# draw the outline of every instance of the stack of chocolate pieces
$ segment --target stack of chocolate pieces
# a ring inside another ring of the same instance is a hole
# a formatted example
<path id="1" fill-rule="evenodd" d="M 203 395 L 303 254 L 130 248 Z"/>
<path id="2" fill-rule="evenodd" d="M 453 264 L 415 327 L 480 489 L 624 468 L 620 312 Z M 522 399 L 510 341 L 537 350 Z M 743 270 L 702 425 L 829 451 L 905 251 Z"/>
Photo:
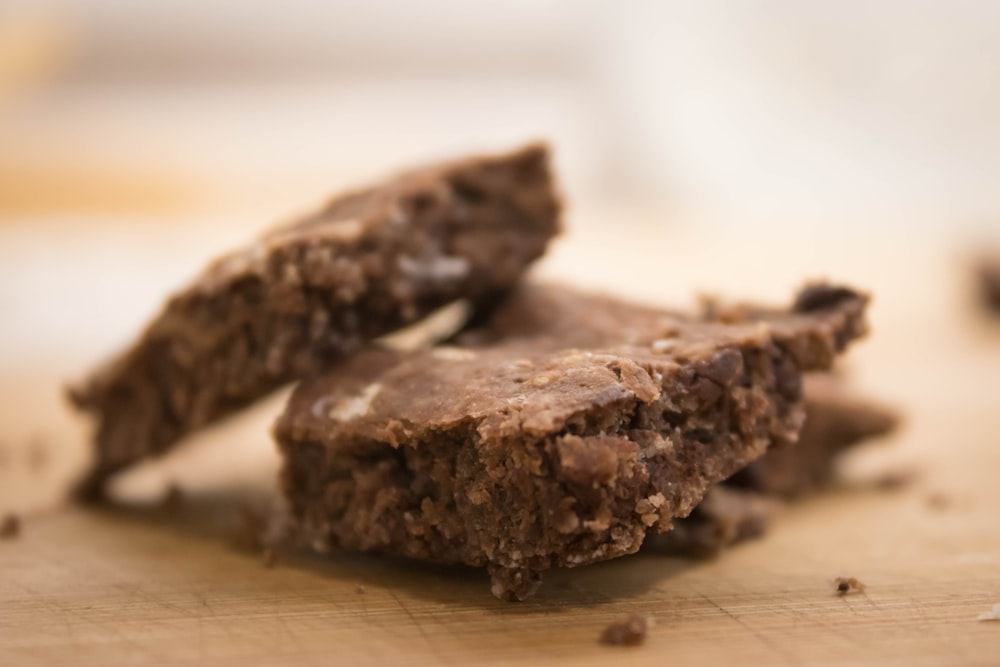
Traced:
<path id="1" fill-rule="evenodd" d="M 847 287 L 816 283 L 803 288 L 785 308 L 728 305 L 686 315 L 520 279 L 560 229 L 560 206 L 545 146 L 534 145 L 503 156 L 473 158 L 416 170 L 333 200 L 319 212 L 268 233 L 251 246 L 223 257 L 168 303 L 134 346 L 70 393 L 75 404 L 96 416 L 95 463 L 80 487 L 82 495 L 98 498 L 109 475 L 145 457 L 163 453 L 190 433 L 263 397 L 285 383 L 300 382 L 273 430 L 285 461 L 280 482 L 299 528 L 318 549 L 337 548 L 396 554 L 427 561 L 486 567 L 495 596 L 523 600 L 534 593 L 548 568 L 578 566 L 636 552 L 647 540 L 664 550 L 687 553 L 715 550 L 755 530 L 746 509 L 767 495 L 801 494 L 824 481 L 839 450 L 892 427 L 892 416 L 844 397 L 836 382 L 805 379 L 805 373 L 827 371 L 849 344 L 866 333 L 867 295 Z M 472 304 L 472 316 L 462 330 L 433 346 L 407 351 L 388 348 L 377 339 L 461 298 Z"/>

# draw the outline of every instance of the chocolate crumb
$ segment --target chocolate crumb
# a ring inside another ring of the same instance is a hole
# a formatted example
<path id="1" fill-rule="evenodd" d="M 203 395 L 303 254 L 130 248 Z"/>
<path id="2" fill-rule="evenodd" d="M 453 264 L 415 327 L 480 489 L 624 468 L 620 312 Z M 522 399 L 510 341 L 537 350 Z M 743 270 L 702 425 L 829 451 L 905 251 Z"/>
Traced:
<path id="1" fill-rule="evenodd" d="M 129 349 L 66 392 L 73 405 L 97 418 L 93 464 L 77 491 L 84 498 L 99 498 L 107 478 L 142 459 L 163 454 L 192 433 L 329 364 L 352 355 L 361 343 L 406 327 L 459 298 L 481 307 L 515 284 L 559 230 L 561 206 L 549 164 L 549 151 L 543 144 L 533 144 L 504 155 L 474 157 L 422 167 L 340 195 L 321 208 L 267 233 L 214 261 L 186 287 L 174 293 Z"/>
<path id="2" fill-rule="evenodd" d="M 646 639 L 648 627 L 652 624 L 646 617 L 638 614 L 632 614 L 623 621 L 612 623 L 605 628 L 600 637 L 600 643 L 609 645 L 634 646 L 642 644 Z"/>
<path id="3" fill-rule="evenodd" d="M 836 592 L 842 596 L 847 594 L 852 591 L 863 592 L 865 591 L 865 585 L 857 579 L 853 577 L 837 577 L 834 581 Z"/>
<path id="4" fill-rule="evenodd" d="M 0 525 L 0 539 L 16 539 L 20 534 L 21 526 L 21 522 L 18 516 L 11 514 L 7 514 Z"/>
<path id="5" fill-rule="evenodd" d="M 354 592 L 359 595 L 364 594 L 367 592 L 365 587 L 359 584 L 354 587 Z"/>
<path id="6" fill-rule="evenodd" d="M 262 552 L 262 560 L 264 567 L 270 569 L 276 566 L 278 558 L 275 549 L 269 547 L 265 547 Z"/>

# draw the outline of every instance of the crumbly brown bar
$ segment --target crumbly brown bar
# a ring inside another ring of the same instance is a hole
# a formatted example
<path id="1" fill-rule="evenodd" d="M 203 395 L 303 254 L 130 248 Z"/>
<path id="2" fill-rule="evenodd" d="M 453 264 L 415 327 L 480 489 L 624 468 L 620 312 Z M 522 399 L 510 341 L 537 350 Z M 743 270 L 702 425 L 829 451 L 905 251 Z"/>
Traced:
<path id="1" fill-rule="evenodd" d="M 651 532 L 646 547 L 662 553 L 701 558 L 712 557 L 726 546 L 759 536 L 766 530 L 774 505 L 770 497 L 792 498 L 810 493 L 829 479 L 835 458 L 846 448 L 892 431 L 898 422 L 897 414 L 885 407 L 850 393 L 843 381 L 828 374 L 811 374 L 805 378 L 806 419 L 796 446 L 774 448 L 710 492 L 689 517 L 675 520 L 673 530 L 657 534 Z M 643 342 L 678 314 L 613 298 L 555 286 L 526 284 L 484 318 L 486 326 L 460 335 L 459 342 L 476 345 L 524 336 L 549 347 L 561 345 L 591 346 L 623 341 Z M 728 304 L 713 298 L 703 301 L 702 319 L 735 323 L 766 314 L 766 310 L 747 304 Z M 821 298 L 823 293 L 806 289 L 800 299 Z"/>
<path id="2" fill-rule="evenodd" d="M 337 197 L 318 212 L 270 232 L 251 245 L 220 258 L 186 288 L 174 295 L 131 348 L 69 393 L 75 405 L 97 417 L 96 461 L 82 489 L 97 492 L 105 476 L 147 455 L 162 452 L 191 431 L 244 406 L 281 385 L 314 372 L 340 359 L 368 340 L 412 322 L 443 305 L 460 298 L 487 299 L 515 283 L 558 231 L 560 205 L 550 172 L 548 150 L 542 145 L 533 145 L 506 155 L 472 158 L 411 171 L 375 186 Z"/>
<path id="3" fill-rule="evenodd" d="M 657 312 L 650 325 L 622 344 L 556 349 L 549 331 L 518 335 L 513 331 L 467 337 L 481 347 L 443 347 L 407 356 L 372 348 L 298 387 L 274 431 L 285 458 L 283 484 L 294 513 L 319 546 L 388 552 L 431 561 L 486 566 L 493 577 L 493 594 L 506 599 L 525 599 L 537 589 L 543 571 L 556 566 L 577 566 L 636 552 L 650 529 L 668 530 L 674 518 L 688 515 L 710 488 L 764 453 L 771 444 L 795 442 L 804 417 L 801 372 L 828 368 L 837 354 L 864 332 L 867 297 L 848 289 L 815 284 L 802 292 L 790 310 L 757 310 L 735 323 L 694 320 Z M 547 316 L 586 319 L 602 313 L 561 313 L 549 304 Z M 586 297 L 556 291 L 553 302 L 580 303 Z"/>

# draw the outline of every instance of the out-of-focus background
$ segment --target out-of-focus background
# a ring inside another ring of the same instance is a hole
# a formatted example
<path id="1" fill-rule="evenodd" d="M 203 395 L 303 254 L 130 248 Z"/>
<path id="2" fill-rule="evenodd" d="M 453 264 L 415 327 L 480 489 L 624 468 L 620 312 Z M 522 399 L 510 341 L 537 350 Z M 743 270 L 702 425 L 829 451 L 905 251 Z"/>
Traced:
<path id="1" fill-rule="evenodd" d="M 715 223 L 745 224 L 748 218 L 827 225 L 876 217 L 911 224 L 977 224 L 999 212 L 992 185 L 1000 174 L 1000 94 L 996 86 L 1000 8 L 990 2 L 820 2 L 711 0 L 707 2 L 524 0 L 473 5 L 457 0 L 354 2 L 195 0 L 135 3 L 124 0 L 7 0 L 0 14 L 3 98 L 3 215 L 191 211 L 212 203 L 287 206 L 329 189 L 339 177 L 356 177 L 413 159 L 541 136 L 557 142 L 574 195 L 642 197 L 675 213 L 702 214 Z"/>
<path id="2" fill-rule="evenodd" d="M 53 507 L 86 455 L 85 425 L 64 406 L 60 388 L 131 339 L 172 290 L 182 285 L 207 259 L 346 188 L 429 159 L 507 148 L 538 137 L 552 142 L 567 201 L 566 233 L 536 273 L 645 300 L 684 306 L 701 290 L 782 302 L 807 278 L 828 276 L 874 291 L 873 337 L 852 353 L 846 371 L 859 390 L 900 408 L 908 426 L 889 448 L 858 464 L 877 471 L 889 464 L 916 467 L 926 481 L 917 493 L 945 492 L 964 513 L 936 525 L 915 495 L 904 505 L 829 504 L 785 534 L 787 561 L 747 550 L 749 581 L 724 568 L 707 578 L 674 579 L 672 591 L 692 590 L 690 623 L 737 634 L 745 664 L 780 664 L 808 651 L 816 636 L 797 631 L 807 595 L 783 606 L 770 595 L 787 585 L 802 595 L 823 557 L 878 573 L 898 587 L 878 604 L 906 618 L 897 643 L 879 644 L 888 619 L 874 605 L 840 636 L 822 634 L 842 621 L 832 610 L 824 628 L 809 626 L 833 659 L 877 654 L 911 666 L 925 659 L 995 656 L 973 634 L 941 629 L 1000 591 L 977 582 L 1000 580 L 994 473 L 997 461 L 996 385 L 1000 372 L 1000 327 L 977 308 L 972 261 L 1000 241 L 1000 3 L 986 1 L 610 0 L 407 1 L 291 0 L 4 0 L 0 8 L 0 510 L 26 512 Z M 136 472 L 136 479 L 212 490 L 216 465 L 239 477 L 272 475 L 277 462 L 266 428 L 279 403 L 273 402 L 223 439 L 208 432 L 208 453 L 180 455 Z M 720 580 L 759 606 L 747 624 L 696 606 Z M 24 555 L 24 581 L 48 581 L 66 550 Z M 148 559 L 114 561 L 138 581 L 173 569 Z M 671 642 L 698 662 L 716 641 Z M 54 628 L 61 622 L 12 615 L 13 627 Z M 789 652 L 757 639 L 776 629 L 786 632 Z M 52 584 L 50 598 L 71 609 L 70 587 Z M 96 662 L 119 644 L 114 639 L 86 647 Z M 106 539 L 130 545 L 138 537 L 116 525 Z M 33 608 L 34 595 L 5 589 L 21 610 Z M 51 641 L 28 633 L 24 652 Z M 188 601 L 164 588 L 172 605 L 187 610 Z M 99 539 L 90 558 L 99 570 L 104 557 Z M 421 632 L 420 650 L 444 646 Z M 482 631 L 486 647 L 508 639 Z M 913 603 L 914 586 L 935 597 Z M 304 582 L 307 593 L 336 579 Z M 654 589 L 657 606 L 676 604 Z M 902 550 L 911 570 L 893 565 Z M 548 634 L 530 645 L 544 651 Z M 65 657 L 77 655 L 64 636 Z"/>

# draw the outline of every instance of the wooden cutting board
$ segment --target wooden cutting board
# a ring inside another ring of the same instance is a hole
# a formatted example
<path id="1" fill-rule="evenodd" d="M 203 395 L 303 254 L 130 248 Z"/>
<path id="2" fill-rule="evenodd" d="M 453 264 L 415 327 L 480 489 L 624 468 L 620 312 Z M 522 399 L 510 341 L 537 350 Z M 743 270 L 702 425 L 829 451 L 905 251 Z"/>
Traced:
<path id="1" fill-rule="evenodd" d="M 970 301 L 962 264 L 941 251 L 937 239 L 885 237 L 859 250 L 835 239 L 748 236 L 723 242 L 647 230 L 645 248 L 623 248 L 614 231 L 592 226 L 561 246 L 540 273 L 674 303 L 695 286 L 722 287 L 738 294 L 767 297 L 785 295 L 805 276 L 827 273 L 875 289 L 874 337 L 852 354 L 851 373 L 859 388 L 901 408 L 907 422 L 899 434 L 848 461 L 848 480 L 822 495 L 783 509 L 765 538 L 733 549 L 714 561 L 696 562 L 643 554 L 591 567 L 550 573 L 537 598 L 517 605 L 492 598 L 483 572 L 347 554 L 287 556 L 271 569 L 242 540 L 245 508 L 266 503 L 278 461 L 265 432 L 280 399 L 205 435 L 167 460 L 135 471 L 118 489 L 131 498 L 151 497 L 173 479 L 183 492 L 165 507 L 154 500 L 95 510 L 58 504 L 60 488 L 84 460 L 84 427 L 65 412 L 58 395 L 59 383 L 84 361 L 84 353 L 8 362 L 0 383 L 0 507 L 24 514 L 20 537 L 0 542 L 0 665 L 442 665 L 480 664 L 792 665 L 1000 665 L 1000 622 L 977 621 L 1000 597 L 1000 324 L 978 314 Z M 636 612 L 655 620 L 644 645 L 628 648 L 601 646 L 596 640 L 605 626 Z M 867 585 L 865 592 L 837 597 L 831 581 L 838 576 L 855 576 Z M 912 470 L 913 481 L 893 490 L 879 488 L 879 474 Z"/>

